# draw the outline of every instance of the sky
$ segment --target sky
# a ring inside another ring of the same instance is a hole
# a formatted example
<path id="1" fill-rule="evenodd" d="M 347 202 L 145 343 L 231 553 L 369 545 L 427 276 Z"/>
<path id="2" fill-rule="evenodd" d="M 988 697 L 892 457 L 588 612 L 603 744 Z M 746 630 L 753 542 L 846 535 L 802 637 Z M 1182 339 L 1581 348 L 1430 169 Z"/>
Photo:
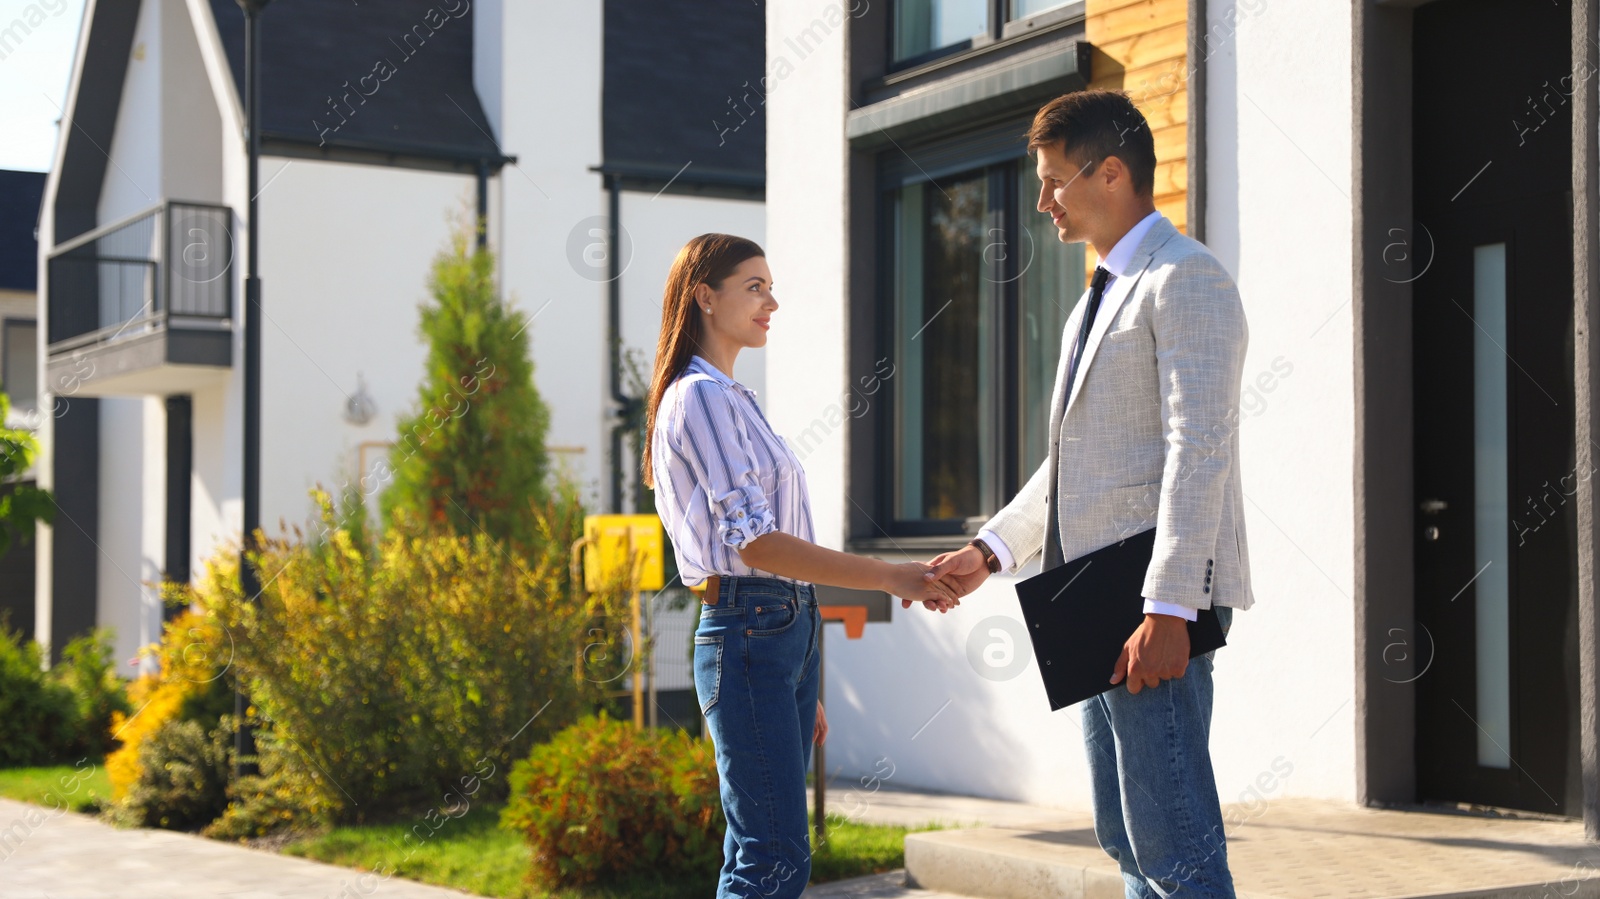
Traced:
<path id="1" fill-rule="evenodd" d="M 44 171 L 51 166 L 57 137 L 57 121 L 61 119 L 85 0 L 0 0 L 0 169 Z"/>

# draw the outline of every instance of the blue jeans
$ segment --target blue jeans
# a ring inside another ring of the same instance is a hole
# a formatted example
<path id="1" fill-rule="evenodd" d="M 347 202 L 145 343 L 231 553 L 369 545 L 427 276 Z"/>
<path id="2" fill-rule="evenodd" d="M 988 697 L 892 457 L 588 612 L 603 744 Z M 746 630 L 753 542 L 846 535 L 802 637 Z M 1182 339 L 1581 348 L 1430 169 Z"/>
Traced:
<path id="1" fill-rule="evenodd" d="M 1083 703 L 1082 720 L 1091 778 L 1095 832 L 1100 845 L 1121 867 L 1127 899 L 1167 899 L 1171 897 L 1235 897 L 1227 860 L 1224 825 L 1208 748 L 1212 703 L 1212 652 L 1191 659 L 1184 676 L 1132 695 L 1123 684 Z M 1225 632 L 1231 627 L 1232 608 L 1218 607 L 1218 615 Z"/>
<path id="2" fill-rule="evenodd" d="M 727 829 L 717 899 L 785 899 L 799 896 L 809 881 L 811 855 L 805 781 L 813 741 L 820 675 L 818 643 L 821 623 L 813 588 L 772 578 L 723 576 L 717 602 L 703 606 L 694 642 L 694 680 L 697 694 L 714 746 Z"/>

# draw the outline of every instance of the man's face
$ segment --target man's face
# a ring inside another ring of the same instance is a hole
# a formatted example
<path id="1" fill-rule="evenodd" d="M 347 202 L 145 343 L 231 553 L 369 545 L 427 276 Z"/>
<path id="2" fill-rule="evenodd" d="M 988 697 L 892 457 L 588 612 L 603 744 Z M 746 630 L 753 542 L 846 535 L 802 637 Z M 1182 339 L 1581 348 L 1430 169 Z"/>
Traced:
<path id="1" fill-rule="evenodd" d="M 1041 182 L 1037 210 L 1049 215 L 1058 229 L 1058 237 L 1063 243 L 1082 242 L 1090 239 L 1089 231 L 1098 216 L 1098 195 L 1092 180 L 1098 165 L 1070 161 L 1064 151 L 1064 143 L 1038 148 L 1036 172 Z"/>

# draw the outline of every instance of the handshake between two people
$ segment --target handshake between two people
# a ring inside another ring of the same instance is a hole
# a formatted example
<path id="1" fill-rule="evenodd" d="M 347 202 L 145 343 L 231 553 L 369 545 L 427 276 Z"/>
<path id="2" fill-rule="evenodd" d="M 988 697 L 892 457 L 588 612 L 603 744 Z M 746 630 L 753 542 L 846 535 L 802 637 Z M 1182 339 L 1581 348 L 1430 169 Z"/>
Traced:
<path id="1" fill-rule="evenodd" d="M 1158 687 L 1163 681 L 1183 677 L 1189 663 L 1189 638 L 1185 620 L 1174 615 L 1147 613 L 1144 621 L 1126 641 L 1110 675 L 1109 684 L 1126 683 L 1129 693 L 1138 694 L 1142 689 Z M 961 598 L 974 592 L 990 575 L 984 556 L 976 547 L 969 545 L 959 550 L 938 555 L 927 563 L 913 562 L 897 565 L 894 580 L 898 588 L 889 591 L 901 598 L 903 608 L 909 608 L 913 602 L 922 602 L 925 608 L 943 613 L 960 604 Z"/>
<path id="2" fill-rule="evenodd" d="M 901 599 L 903 608 L 908 608 L 915 602 L 920 602 L 930 611 L 946 612 L 959 605 L 962 597 L 969 595 L 979 587 L 990 574 L 982 553 L 975 547 L 969 545 L 958 550 L 941 554 L 926 562 L 909 562 L 896 566 L 895 588 L 888 591 Z"/>

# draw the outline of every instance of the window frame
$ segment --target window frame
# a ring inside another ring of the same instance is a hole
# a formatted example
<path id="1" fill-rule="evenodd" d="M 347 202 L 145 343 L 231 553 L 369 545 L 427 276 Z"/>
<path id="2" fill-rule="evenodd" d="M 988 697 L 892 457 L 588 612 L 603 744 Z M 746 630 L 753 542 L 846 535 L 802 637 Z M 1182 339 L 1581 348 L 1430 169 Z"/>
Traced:
<path id="1" fill-rule="evenodd" d="M 996 292 L 991 313 L 995 316 L 994 377 L 996 381 L 995 401 L 978 415 L 987 415 L 995 444 L 988 449 L 993 458 L 1000 459 L 998 475 L 983 503 L 993 508 L 964 519 L 903 519 L 898 516 L 896 467 L 898 458 L 898 385 L 892 385 L 883 402 L 874 407 L 872 430 L 873 532 L 868 538 L 958 538 L 975 534 L 979 525 L 1013 497 L 1033 470 L 1023 471 L 1026 429 L 1021 417 L 1024 372 L 1021 336 L 1023 305 L 1018 253 L 1009 251 L 1021 238 L 1024 214 L 1033 207 L 1032 195 L 1021 192 L 1022 175 L 1032 169 L 1029 156 L 1025 153 L 1002 159 L 977 154 L 968 168 L 949 167 L 922 178 L 897 179 L 880 175 L 875 181 L 875 216 L 885 226 L 877 228 L 874 358 L 895 358 L 897 344 L 895 288 L 898 269 L 899 229 L 894 226 L 899 190 L 910 184 L 927 184 L 963 174 L 983 172 L 988 180 L 988 228 L 1002 228 L 1008 251 L 985 260 L 988 269 L 984 275 Z M 897 155 L 901 151 L 892 149 L 878 156 Z"/>
<path id="2" fill-rule="evenodd" d="M 888 62 L 885 72 L 891 74 L 919 67 L 940 59 L 980 48 L 1043 28 L 1083 18 L 1085 12 L 1083 0 L 1067 0 L 1058 6 L 1026 16 L 1015 16 L 1015 0 L 985 0 L 986 28 L 977 35 L 904 58 L 895 58 L 895 43 L 902 0 L 893 0 L 888 5 L 888 26 L 885 30 L 885 58 Z"/>
<path id="3" fill-rule="evenodd" d="M 14 394 L 4 377 L 10 364 L 9 351 L 11 344 L 11 334 L 13 330 L 26 327 L 35 329 L 35 362 L 37 366 L 39 356 L 37 343 L 38 335 L 38 322 L 36 318 L 11 317 L 0 317 L 0 391 L 4 391 L 10 399 L 13 413 L 33 412 L 38 408 L 38 393 L 39 381 L 37 367 L 35 371 L 35 389 L 33 395 L 20 399 Z"/>

